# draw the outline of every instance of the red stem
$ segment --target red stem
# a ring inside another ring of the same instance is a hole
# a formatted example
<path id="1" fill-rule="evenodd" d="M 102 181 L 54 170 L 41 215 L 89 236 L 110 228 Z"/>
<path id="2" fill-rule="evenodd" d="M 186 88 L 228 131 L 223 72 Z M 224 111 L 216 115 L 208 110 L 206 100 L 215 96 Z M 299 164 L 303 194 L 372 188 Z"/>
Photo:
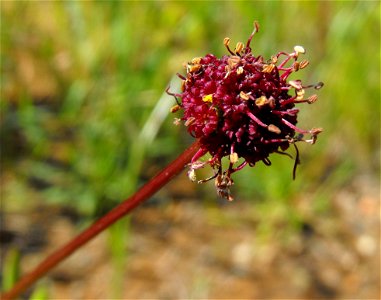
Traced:
<path id="1" fill-rule="evenodd" d="M 175 176 L 182 171 L 185 165 L 190 162 L 193 156 L 199 148 L 199 143 L 197 140 L 177 158 L 158 174 L 142 187 L 133 195 L 125 200 L 120 204 L 98 220 L 68 243 L 51 254 L 34 269 L 23 277 L 8 291 L 3 294 L 0 298 L 4 300 L 9 299 L 13 299 L 22 293 L 46 273 L 76 250 L 128 213 L 144 201 L 148 199 Z"/>

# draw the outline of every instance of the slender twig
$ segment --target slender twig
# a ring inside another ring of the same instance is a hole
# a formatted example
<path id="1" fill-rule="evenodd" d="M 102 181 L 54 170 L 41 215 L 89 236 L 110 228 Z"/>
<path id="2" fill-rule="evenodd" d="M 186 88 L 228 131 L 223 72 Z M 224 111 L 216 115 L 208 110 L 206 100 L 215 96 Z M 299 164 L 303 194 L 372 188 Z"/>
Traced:
<path id="1" fill-rule="evenodd" d="M 167 183 L 176 175 L 182 171 L 185 165 L 189 163 L 199 148 L 199 142 L 196 141 L 163 170 L 142 187 L 133 195 L 120 204 L 98 220 L 68 243 L 54 252 L 43 261 L 33 270 L 20 279 L 11 289 L 3 294 L 0 298 L 4 300 L 9 299 L 14 299 L 22 293 L 54 267 L 83 245 L 121 218 L 127 214 L 141 203 L 149 198 Z"/>

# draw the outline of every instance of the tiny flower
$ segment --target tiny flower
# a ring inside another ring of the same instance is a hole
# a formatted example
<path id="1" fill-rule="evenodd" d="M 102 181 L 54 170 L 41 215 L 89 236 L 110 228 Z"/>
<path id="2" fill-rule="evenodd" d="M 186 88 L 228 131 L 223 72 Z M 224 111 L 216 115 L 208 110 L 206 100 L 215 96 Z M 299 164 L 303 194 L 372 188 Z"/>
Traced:
<path id="1" fill-rule="evenodd" d="M 291 74 L 304 68 L 310 63 L 306 60 L 297 61 L 299 55 L 306 52 L 302 46 L 295 46 L 292 53 L 280 52 L 266 61 L 261 55 L 254 55 L 250 46 L 252 38 L 259 30 L 259 25 L 255 22 L 253 31 L 246 44 L 238 42 L 233 52 L 229 47 L 230 39 L 226 37 L 223 42 L 229 54 L 219 58 L 211 54 L 195 58 L 185 65 L 186 75 L 178 75 L 182 80 L 182 92 L 177 94 L 167 92 L 175 97 L 177 104 L 170 111 L 182 111 L 182 120 L 191 136 L 199 139 L 201 147 L 192 159 L 188 176 L 192 181 L 203 182 L 214 179 L 217 193 L 221 196 L 233 201 L 230 188 L 234 183 L 231 175 L 248 165 L 253 167 L 259 160 L 268 165 L 272 164 L 268 156 L 272 153 L 283 153 L 293 144 L 296 149 L 296 155 L 293 176 L 299 160 L 299 153 L 296 147 L 295 143 L 302 141 L 312 144 L 316 141 L 317 135 L 323 130 L 319 128 L 306 130 L 296 127 L 299 110 L 295 106 L 301 103 L 314 103 L 317 99 L 317 95 L 312 95 L 306 98 L 306 90 L 310 88 L 319 89 L 324 85 L 320 82 L 315 85 L 304 85 L 301 80 L 288 80 Z M 207 165 L 211 166 L 214 170 L 214 174 L 209 178 L 197 181 L 195 170 L 202 168 Z M 228 160 L 229 166 L 223 170 L 222 160 L 226 156 Z M 200 160 L 207 152 L 211 157 L 206 161 Z M 305 134 L 310 137 L 305 139 Z"/>

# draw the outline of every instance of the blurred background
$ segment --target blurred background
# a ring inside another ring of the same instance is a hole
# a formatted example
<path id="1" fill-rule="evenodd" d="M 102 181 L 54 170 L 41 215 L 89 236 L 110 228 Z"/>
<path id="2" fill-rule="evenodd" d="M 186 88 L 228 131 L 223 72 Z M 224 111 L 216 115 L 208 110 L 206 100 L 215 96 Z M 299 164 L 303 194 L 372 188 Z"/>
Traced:
<path id="1" fill-rule="evenodd" d="M 200 298 L 377 299 L 380 295 L 380 206 L 380 5 L 378 1 L 363 1 L 131 2 L 91 2 L 73 1 L 51 2 L 1 1 L 1 177 L 1 273 L 2 289 L 8 289 L 20 274 L 28 271 L 44 257 L 128 196 L 193 142 L 182 126 L 174 126 L 169 109 L 175 101 L 163 92 L 170 85 L 173 92 L 181 83 L 174 74 L 184 72 L 183 63 L 211 52 L 220 57 L 227 53 L 222 41 L 227 35 L 234 43 L 248 40 L 254 20 L 258 20 L 261 27 L 252 44 L 253 52 L 268 58 L 280 51 L 291 51 L 295 45 L 304 45 L 310 66 L 296 74 L 306 83 L 325 82 L 316 104 L 301 107 L 299 126 L 303 128 L 324 127 L 316 145 L 300 144 L 301 160 L 296 180 L 292 180 L 293 161 L 285 156 L 271 156 L 272 168 L 260 164 L 236 173 L 233 193 L 236 200 L 231 203 L 217 197 L 213 182 L 200 185 L 189 182 L 185 172 L 127 218 L 116 224 L 54 270 L 24 296 L 36 299 L 154 298 L 159 299 Z"/>

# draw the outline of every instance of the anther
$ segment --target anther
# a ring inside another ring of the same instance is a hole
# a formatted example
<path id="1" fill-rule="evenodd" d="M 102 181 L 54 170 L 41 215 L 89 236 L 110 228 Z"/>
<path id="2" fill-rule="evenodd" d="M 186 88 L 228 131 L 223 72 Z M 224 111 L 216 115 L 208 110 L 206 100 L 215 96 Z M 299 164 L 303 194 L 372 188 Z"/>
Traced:
<path id="1" fill-rule="evenodd" d="M 266 96 L 264 96 L 264 95 L 260 97 L 255 100 L 255 104 L 259 107 L 263 106 L 263 105 L 267 104 L 268 100 Z"/>
<path id="2" fill-rule="evenodd" d="M 250 44 L 252 39 L 256 32 L 257 33 L 259 30 L 259 23 L 256 21 L 254 21 L 254 27 L 253 31 L 250 36 L 246 44 L 245 52 L 248 53 L 249 53 L 251 49 L 250 48 Z"/>
<path id="3" fill-rule="evenodd" d="M 249 100 L 249 94 L 245 93 L 246 92 L 241 91 L 239 96 L 240 96 L 241 99 L 246 101 Z"/>
<path id="4" fill-rule="evenodd" d="M 321 89 L 324 85 L 324 83 L 322 82 L 318 82 L 314 87 L 314 89 L 318 90 Z"/>
<path id="5" fill-rule="evenodd" d="M 238 161 L 239 157 L 238 159 L 238 154 L 235 152 L 233 152 L 233 153 L 229 155 L 229 159 L 232 164 L 234 164 Z"/>
<path id="6" fill-rule="evenodd" d="M 275 67 L 275 65 L 273 64 L 267 64 L 269 65 L 264 65 L 262 71 L 262 72 L 267 73 L 271 73 Z"/>
<path id="7" fill-rule="evenodd" d="M 300 63 L 296 61 L 295 61 L 292 66 L 292 67 L 294 71 L 298 71 L 300 67 Z"/>
<path id="8" fill-rule="evenodd" d="M 290 86 L 298 90 L 302 89 L 301 81 L 299 80 L 290 80 L 288 83 Z"/>
<path id="9" fill-rule="evenodd" d="M 280 134 L 281 132 L 281 130 L 276 126 L 272 124 L 270 124 L 267 129 L 271 132 L 273 132 L 277 134 Z"/>
<path id="10" fill-rule="evenodd" d="M 239 67 L 238 67 L 236 72 L 238 76 L 239 75 L 242 74 L 244 71 L 243 67 L 241 66 Z"/>
<path id="11" fill-rule="evenodd" d="M 184 124 L 186 126 L 188 126 L 194 123 L 195 122 L 195 118 L 193 117 L 189 117 L 191 118 L 188 118 Z"/>
<path id="12" fill-rule="evenodd" d="M 232 52 L 229 46 L 230 40 L 230 38 L 226 37 L 223 42 L 228 51 L 231 55 L 235 55 L 236 54 Z"/>
<path id="13" fill-rule="evenodd" d="M 200 64 L 202 58 L 200 57 L 196 57 L 192 59 L 191 62 L 193 64 Z"/>
<path id="14" fill-rule="evenodd" d="M 227 61 L 228 63 L 228 67 L 229 65 L 230 71 L 232 69 L 239 63 L 241 58 L 238 56 L 234 56 L 236 55 L 229 57 Z"/>
<path id="15" fill-rule="evenodd" d="M 187 72 L 189 73 L 193 73 L 199 71 L 202 67 L 202 65 L 201 64 L 197 64 L 191 65 L 193 64 L 188 64 L 187 67 Z"/>
<path id="16" fill-rule="evenodd" d="M 294 50 L 298 55 L 299 53 L 304 54 L 306 52 L 304 48 L 301 46 L 298 45 L 294 47 Z"/>
<path id="17" fill-rule="evenodd" d="M 297 96 L 296 99 L 298 101 L 303 99 L 305 94 L 305 90 L 303 89 L 299 89 L 301 90 L 297 90 L 296 93 Z"/>
<path id="18" fill-rule="evenodd" d="M 309 65 L 309 61 L 307 60 L 302 60 L 299 64 L 299 69 L 302 69 L 308 66 Z"/>
<path id="19" fill-rule="evenodd" d="M 271 55 L 271 62 L 274 64 L 276 64 L 278 60 L 278 57 L 273 55 L 272 57 Z"/>
<path id="20" fill-rule="evenodd" d="M 242 42 L 238 42 L 236 45 L 234 52 L 238 55 L 241 53 L 244 48 L 244 44 Z"/>
<path id="21" fill-rule="evenodd" d="M 213 99 L 213 94 L 210 94 L 203 96 L 202 99 L 204 102 L 208 102 L 212 103 Z"/>
<path id="22" fill-rule="evenodd" d="M 322 132 L 324 130 L 321 128 L 312 128 L 310 131 L 311 134 L 316 136 L 318 134 Z"/>
<path id="23" fill-rule="evenodd" d="M 307 102 L 310 104 L 311 104 L 317 101 L 318 97 L 315 93 L 313 96 L 312 94 L 309 98 L 308 96 Z"/>
<path id="24" fill-rule="evenodd" d="M 171 107 L 170 112 L 173 113 L 177 112 L 181 107 L 178 105 L 173 105 L 175 106 Z"/>
<path id="25" fill-rule="evenodd" d="M 187 174 L 189 179 L 193 182 L 197 181 L 196 180 L 196 176 L 195 171 L 194 169 L 190 169 L 188 172 L 188 174 Z"/>

